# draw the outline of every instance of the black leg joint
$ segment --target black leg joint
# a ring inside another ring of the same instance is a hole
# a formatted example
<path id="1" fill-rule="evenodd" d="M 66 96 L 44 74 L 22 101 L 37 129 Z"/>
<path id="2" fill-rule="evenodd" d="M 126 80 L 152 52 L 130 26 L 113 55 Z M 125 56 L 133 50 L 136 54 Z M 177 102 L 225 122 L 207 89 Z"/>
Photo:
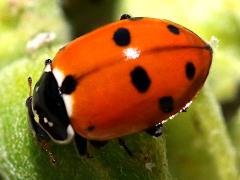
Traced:
<path id="1" fill-rule="evenodd" d="M 75 136 L 75 142 L 77 150 L 80 156 L 83 156 L 88 155 L 87 150 L 87 139 L 84 138 L 76 133 Z"/>
<path id="2" fill-rule="evenodd" d="M 28 118 L 29 124 L 32 130 L 32 131 L 38 142 L 39 143 L 44 142 L 48 142 L 50 141 L 50 137 L 49 136 L 43 129 L 35 120 L 34 118 L 34 114 L 32 108 L 32 96 L 31 96 L 27 98 L 26 103 L 27 108 L 28 112 Z"/>
<path id="3" fill-rule="evenodd" d="M 130 150 L 125 143 L 125 141 L 123 139 L 119 138 L 118 139 L 119 145 L 123 147 L 128 154 L 129 156 L 133 156 L 132 152 Z"/>
<path id="4" fill-rule="evenodd" d="M 157 124 L 154 126 L 146 130 L 146 134 L 147 133 L 152 136 L 157 137 L 161 136 L 163 131 L 163 127 L 162 123 L 158 123 L 160 124 Z"/>
<path id="5" fill-rule="evenodd" d="M 129 19 L 132 17 L 128 14 L 123 14 L 122 16 L 121 14 L 120 20 Z"/>

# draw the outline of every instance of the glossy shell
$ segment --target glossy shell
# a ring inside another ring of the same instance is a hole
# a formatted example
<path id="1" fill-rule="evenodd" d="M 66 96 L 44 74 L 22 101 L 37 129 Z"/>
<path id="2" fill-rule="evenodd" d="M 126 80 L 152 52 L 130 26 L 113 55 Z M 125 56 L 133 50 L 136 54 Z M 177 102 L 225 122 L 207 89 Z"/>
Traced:
<path id="1" fill-rule="evenodd" d="M 144 130 L 166 119 L 180 111 L 196 94 L 203 85 L 208 74 L 212 58 L 212 51 L 209 45 L 195 34 L 187 29 L 170 21 L 147 18 L 134 18 L 116 22 L 98 29 L 79 38 L 71 42 L 59 51 L 53 61 L 53 72 L 58 84 L 64 91 L 63 97 L 71 123 L 75 131 L 87 139 L 102 140 L 110 139 Z"/>

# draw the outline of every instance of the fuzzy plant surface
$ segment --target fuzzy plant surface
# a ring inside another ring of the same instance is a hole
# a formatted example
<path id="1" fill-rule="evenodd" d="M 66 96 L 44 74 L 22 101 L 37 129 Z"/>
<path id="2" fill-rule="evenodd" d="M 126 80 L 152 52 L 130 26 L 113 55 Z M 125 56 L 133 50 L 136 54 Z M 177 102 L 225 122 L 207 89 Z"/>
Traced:
<path id="1" fill-rule="evenodd" d="M 187 112 L 178 116 L 174 120 L 167 123 L 166 139 L 167 139 L 167 155 L 169 162 L 170 172 L 174 173 L 173 176 L 179 179 L 196 179 L 200 180 L 205 179 L 220 179 L 224 180 L 231 179 L 238 179 L 238 170 L 236 166 L 237 161 L 236 156 L 236 150 L 233 146 L 229 135 L 219 106 L 216 99 L 207 86 L 206 85 Z"/>
<path id="2" fill-rule="evenodd" d="M 240 167 L 240 112 L 239 89 L 240 85 L 239 56 L 239 39 L 236 35 L 240 28 L 239 13 L 240 3 L 236 0 L 225 0 L 208 2 L 208 7 L 204 2 L 188 0 L 184 3 L 174 0 L 163 1 L 149 0 L 124 0 L 113 3 L 108 0 L 75 1 L 71 0 L 52 1 L 44 0 L 39 1 L 23 0 L 19 1 L 11 0 L 0 0 L 0 127 L 0 179 L 77 179 L 115 179 L 167 180 L 171 179 L 188 180 L 203 180 L 207 179 L 232 180 L 239 179 Z M 29 127 L 25 103 L 29 93 L 27 78 L 31 75 L 34 84 L 41 75 L 44 65 L 44 59 L 53 58 L 56 53 L 69 39 L 96 27 L 100 24 L 118 19 L 124 13 L 128 13 L 134 16 L 144 16 L 168 19 L 180 23 L 207 39 L 214 35 L 219 41 L 219 47 L 215 49 L 213 62 L 207 83 L 195 99 L 187 112 L 178 114 L 174 119 L 167 121 L 164 125 L 164 131 L 162 137 L 154 138 L 143 132 L 125 137 L 126 143 L 133 153 L 133 158 L 128 155 L 116 140 L 112 140 L 104 147 L 97 149 L 89 145 L 90 158 L 78 156 L 74 143 L 63 145 L 50 144 L 51 149 L 57 161 L 56 167 L 51 164 L 46 153 L 38 145 Z M 27 42 L 42 32 L 54 32 L 57 36 L 53 42 L 30 52 L 26 47 Z M 226 109 L 230 112 L 231 116 L 225 115 Z M 73 35 L 67 35 L 67 28 Z M 79 11 L 76 5 L 80 2 Z M 223 30 L 226 26 L 231 28 Z M 231 105 L 224 106 L 227 102 Z M 63 14 L 67 23 L 64 21 Z"/>

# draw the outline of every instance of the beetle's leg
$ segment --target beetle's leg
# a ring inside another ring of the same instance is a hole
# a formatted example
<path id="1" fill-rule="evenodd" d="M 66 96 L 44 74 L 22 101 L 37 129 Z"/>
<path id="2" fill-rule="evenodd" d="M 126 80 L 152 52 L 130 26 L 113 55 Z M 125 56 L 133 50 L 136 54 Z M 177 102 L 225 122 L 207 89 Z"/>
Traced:
<path id="1" fill-rule="evenodd" d="M 57 163 L 56 159 L 54 155 L 50 150 L 49 144 L 48 140 L 47 142 L 43 141 L 40 141 L 39 143 L 41 147 L 48 155 L 49 161 L 55 166 Z"/>
<path id="2" fill-rule="evenodd" d="M 109 142 L 107 141 L 100 141 L 90 140 L 90 143 L 96 148 L 100 148 L 104 146 Z"/>
<path id="3" fill-rule="evenodd" d="M 30 77 L 28 77 L 28 81 L 29 91 L 29 97 L 32 97 L 32 78 Z M 27 106 L 27 102 L 26 100 L 26 104 Z"/>
<path id="4" fill-rule="evenodd" d="M 29 76 L 28 81 L 28 82 L 30 90 L 29 96 L 26 101 L 26 104 L 28 112 L 28 118 L 29 124 L 32 130 L 34 136 L 35 136 L 38 143 L 41 147 L 48 155 L 49 160 L 50 160 L 53 165 L 56 165 L 56 159 L 55 159 L 53 154 L 50 150 L 49 145 L 50 138 L 48 135 L 41 127 L 37 122 L 38 118 L 38 116 L 34 114 L 32 107 L 32 88 L 31 86 L 32 80 Z"/>
<path id="5" fill-rule="evenodd" d="M 37 122 L 37 118 L 39 118 L 35 115 L 34 114 L 32 110 L 32 97 L 28 97 L 26 101 L 26 105 L 28 110 L 29 123 L 32 130 L 33 134 L 36 138 L 38 142 L 39 142 L 43 141 L 48 142 L 50 141 L 50 137 L 48 135 Z"/>
<path id="6" fill-rule="evenodd" d="M 50 138 L 48 135 L 36 121 L 34 118 L 34 114 L 32 110 L 32 96 L 29 96 L 26 101 L 26 105 L 28 110 L 28 114 L 29 124 L 32 130 L 33 135 L 35 136 L 38 143 L 41 147 L 47 154 L 49 159 L 53 165 L 56 165 L 56 159 L 55 159 L 53 154 L 50 150 L 49 143 L 51 139 Z"/>
<path id="7" fill-rule="evenodd" d="M 87 139 L 85 139 L 85 138 L 81 136 L 76 133 L 75 134 L 75 139 L 76 147 L 80 156 L 84 156 L 87 155 L 88 157 L 87 148 Z"/>
<path id="8" fill-rule="evenodd" d="M 128 14 L 123 14 L 122 16 L 121 14 L 120 20 L 129 19 L 132 17 Z"/>
<path id="9" fill-rule="evenodd" d="M 29 125 L 31 126 L 32 131 L 38 142 L 39 142 L 43 141 L 48 142 L 50 141 L 50 137 L 48 135 L 42 128 L 38 123 L 39 119 L 38 115 L 36 114 L 34 114 L 32 106 L 32 80 L 30 76 L 28 79 L 29 90 L 30 88 L 29 96 L 26 100 L 26 104 L 28 112 Z"/>
<path id="10" fill-rule="evenodd" d="M 159 123 L 154 126 L 150 128 L 145 131 L 146 132 L 150 135 L 156 137 L 160 137 L 158 136 L 162 135 L 163 130 L 163 126 L 162 123 Z"/>
<path id="11" fill-rule="evenodd" d="M 121 146 L 122 146 L 129 155 L 129 156 L 133 156 L 132 152 L 130 150 L 125 143 L 125 141 L 123 139 L 119 138 L 118 137 L 118 142 L 120 145 Z"/>

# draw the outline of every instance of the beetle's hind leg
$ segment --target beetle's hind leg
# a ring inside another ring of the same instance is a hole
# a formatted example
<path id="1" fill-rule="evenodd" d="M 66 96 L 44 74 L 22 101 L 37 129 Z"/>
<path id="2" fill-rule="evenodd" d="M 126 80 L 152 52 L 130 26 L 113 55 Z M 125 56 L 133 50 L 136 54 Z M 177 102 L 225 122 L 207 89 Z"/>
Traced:
<path id="1" fill-rule="evenodd" d="M 87 139 L 83 137 L 76 133 L 74 139 L 75 137 L 75 142 L 77 150 L 80 156 L 85 156 L 89 157 L 89 155 L 87 151 Z"/>
<path id="2" fill-rule="evenodd" d="M 120 18 L 120 20 L 128 19 L 133 18 L 128 14 L 122 14 Z"/>
<path id="3" fill-rule="evenodd" d="M 130 150 L 127 146 L 124 140 L 120 138 L 118 138 L 118 141 L 119 145 L 123 147 L 125 151 L 130 155 L 128 156 L 133 156 L 132 152 Z M 90 143 L 96 148 L 100 148 L 104 146 L 109 142 L 107 141 L 100 141 L 90 140 Z"/>
<path id="4" fill-rule="evenodd" d="M 127 146 L 124 140 L 120 138 L 118 138 L 118 141 L 119 145 L 123 147 L 128 154 L 129 156 L 133 156 L 132 152 L 131 151 Z"/>
<path id="5" fill-rule="evenodd" d="M 152 136 L 157 137 L 161 136 L 163 131 L 163 127 L 162 123 L 159 123 L 154 126 L 144 131 L 147 133 Z"/>
<path id="6" fill-rule="evenodd" d="M 53 165 L 56 165 L 56 160 L 53 154 L 50 150 L 49 144 L 50 140 L 51 140 L 49 136 L 42 128 L 37 122 L 38 118 L 38 116 L 34 114 L 33 110 L 32 109 L 32 97 L 30 92 L 30 96 L 27 98 L 26 103 L 27 108 L 28 112 L 28 118 L 29 124 L 31 128 L 32 132 L 41 148 L 48 154 L 48 157 L 50 161 Z M 30 91 L 31 89 L 31 78 L 28 79 L 30 86 Z"/>

